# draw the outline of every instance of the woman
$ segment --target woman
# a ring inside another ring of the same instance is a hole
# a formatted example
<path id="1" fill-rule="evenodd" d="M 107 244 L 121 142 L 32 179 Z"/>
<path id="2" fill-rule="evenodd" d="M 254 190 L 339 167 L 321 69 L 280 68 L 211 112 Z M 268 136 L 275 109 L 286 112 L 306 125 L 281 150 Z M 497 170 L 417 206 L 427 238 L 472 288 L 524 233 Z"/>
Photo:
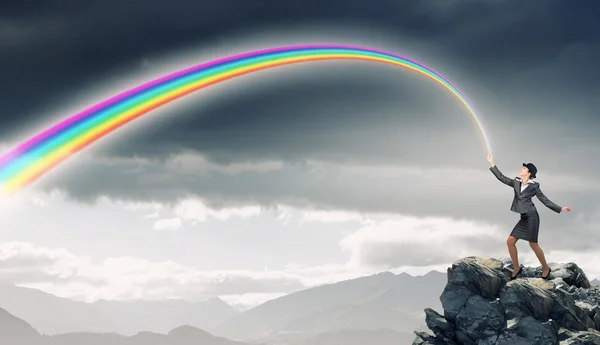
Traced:
<path id="1" fill-rule="evenodd" d="M 535 206 L 532 201 L 534 195 L 546 206 L 550 209 L 558 213 L 572 211 L 570 206 L 561 207 L 552 202 L 542 193 L 539 183 L 533 181 L 537 173 L 537 168 L 531 163 L 524 163 L 520 170 L 519 177 L 511 179 L 503 175 L 499 170 L 493 161 L 491 153 L 486 157 L 491 165 L 490 169 L 497 179 L 514 190 L 514 198 L 511 207 L 511 211 L 520 213 L 521 217 L 519 221 L 515 226 L 507 240 L 508 249 L 513 265 L 513 271 L 510 280 L 514 280 L 521 273 L 522 269 L 519 264 L 516 243 L 520 238 L 529 242 L 530 246 L 536 255 L 542 266 L 542 271 L 541 278 L 547 279 L 551 271 L 545 259 L 544 253 L 538 243 L 539 222 L 539 215 Z"/>

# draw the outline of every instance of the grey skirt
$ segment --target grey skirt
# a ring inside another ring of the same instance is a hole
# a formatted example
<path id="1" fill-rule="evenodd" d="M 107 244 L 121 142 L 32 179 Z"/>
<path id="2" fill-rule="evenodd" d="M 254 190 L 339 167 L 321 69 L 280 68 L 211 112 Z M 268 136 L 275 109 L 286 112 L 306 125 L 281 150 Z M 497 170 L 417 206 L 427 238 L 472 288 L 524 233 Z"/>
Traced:
<path id="1" fill-rule="evenodd" d="M 539 227 L 540 221 L 538 212 L 537 211 L 526 213 L 522 213 L 520 219 L 515 226 L 512 231 L 510 235 L 518 239 L 521 239 L 530 242 L 537 243 L 538 239 Z"/>

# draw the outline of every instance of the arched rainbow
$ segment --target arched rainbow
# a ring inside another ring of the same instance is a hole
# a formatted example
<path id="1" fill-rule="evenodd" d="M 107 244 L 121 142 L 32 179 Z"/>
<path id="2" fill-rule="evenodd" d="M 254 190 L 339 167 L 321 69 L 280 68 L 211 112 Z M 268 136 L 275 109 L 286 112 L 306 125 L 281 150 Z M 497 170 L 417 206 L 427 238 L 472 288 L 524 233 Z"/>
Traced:
<path id="1" fill-rule="evenodd" d="M 257 51 L 225 58 L 188 68 L 147 83 L 118 95 L 93 106 L 59 123 L 28 140 L 0 158 L 0 184 L 5 192 L 14 192 L 28 185 L 55 167 L 69 157 L 107 134 L 154 109 L 200 89 L 243 75 L 270 68 L 297 63 L 324 60 L 362 60 L 385 63 L 409 69 L 430 78 L 446 88 L 465 106 L 476 122 L 483 136 L 488 152 L 491 152 L 489 141 L 480 120 L 471 104 L 461 92 L 447 79 L 433 70 L 419 63 L 397 55 L 373 49 L 351 46 L 329 45 L 311 45 L 309 46 L 293 46 Z"/>

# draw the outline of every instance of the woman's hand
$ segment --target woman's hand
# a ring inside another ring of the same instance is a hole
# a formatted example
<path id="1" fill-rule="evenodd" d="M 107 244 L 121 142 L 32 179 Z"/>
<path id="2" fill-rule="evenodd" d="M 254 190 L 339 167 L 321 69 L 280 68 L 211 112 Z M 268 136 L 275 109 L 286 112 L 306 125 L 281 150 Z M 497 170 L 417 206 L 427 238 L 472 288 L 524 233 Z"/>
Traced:
<path id="1" fill-rule="evenodd" d="M 493 161 L 492 155 L 490 154 L 488 154 L 487 158 L 488 162 L 491 164 L 492 168 L 495 164 Z"/>
<path id="2" fill-rule="evenodd" d="M 566 206 L 561 209 L 561 213 L 564 212 L 571 212 L 572 210 L 572 208 L 570 206 Z"/>

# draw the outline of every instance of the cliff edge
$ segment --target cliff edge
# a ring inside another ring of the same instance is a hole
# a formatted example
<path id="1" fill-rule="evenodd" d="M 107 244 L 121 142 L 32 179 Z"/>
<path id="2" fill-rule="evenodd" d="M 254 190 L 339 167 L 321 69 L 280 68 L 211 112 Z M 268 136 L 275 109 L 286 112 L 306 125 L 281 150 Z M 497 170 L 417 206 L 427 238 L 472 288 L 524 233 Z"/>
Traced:
<path id="1" fill-rule="evenodd" d="M 552 272 L 547 280 L 540 278 L 541 268 L 524 267 L 522 272 L 517 279 L 510 282 L 509 278 L 512 273 L 512 264 L 494 258 L 466 257 L 455 262 L 448 270 L 448 282 L 440 297 L 443 309 L 443 315 L 429 308 L 425 309 L 427 325 L 433 335 L 415 331 L 416 337 L 412 345 L 600 345 L 600 286 L 592 287 L 584 272 L 575 263 L 551 264 Z"/>

